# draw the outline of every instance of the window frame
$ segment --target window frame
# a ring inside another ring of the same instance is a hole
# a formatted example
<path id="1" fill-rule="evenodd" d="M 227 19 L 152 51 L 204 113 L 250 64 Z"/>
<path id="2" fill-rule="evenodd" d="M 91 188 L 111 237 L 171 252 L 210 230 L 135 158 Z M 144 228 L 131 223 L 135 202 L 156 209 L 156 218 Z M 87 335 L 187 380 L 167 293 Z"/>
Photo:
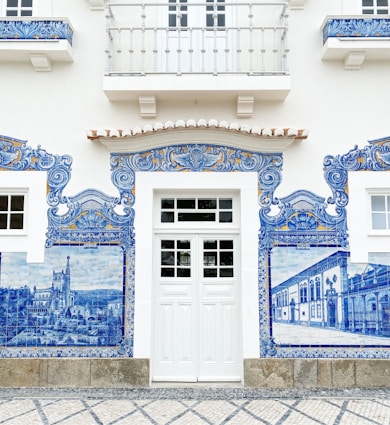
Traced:
<path id="1" fill-rule="evenodd" d="M 12 229 L 9 227 L 10 223 L 9 221 L 9 217 L 12 213 L 11 207 L 9 204 L 7 212 L 8 217 L 7 222 L 7 228 L 3 229 L 0 229 L 0 236 L 8 236 L 27 235 L 28 229 L 28 196 L 29 192 L 28 188 L 8 188 L 10 189 L 0 188 L 0 196 L 9 196 L 7 197 L 16 196 L 24 196 L 23 212 L 22 210 L 23 216 L 23 229 Z M 0 213 L 3 213 L 2 210 Z"/>
<path id="2" fill-rule="evenodd" d="M 22 6 L 22 0 L 17 0 L 18 4 L 16 7 L 10 6 L 7 5 L 8 0 L 0 0 L 1 4 L 1 16 L 9 18 L 25 18 L 27 19 L 36 16 L 36 9 L 38 0 L 32 0 L 32 6 Z M 22 15 L 22 11 L 31 11 L 31 14 L 27 15 Z M 11 11 L 16 11 L 16 15 L 8 15 L 8 12 Z"/>
<path id="3" fill-rule="evenodd" d="M 385 15 L 389 14 L 390 4 L 389 0 L 387 0 L 387 4 L 386 6 L 378 5 L 378 0 L 372 0 L 373 4 L 372 6 L 366 6 L 363 4 L 365 0 L 362 0 L 361 4 L 362 8 L 362 14 L 365 15 Z"/>
<path id="4" fill-rule="evenodd" d="M 369 235 L 390 235 L 390 189 L 367 189 L 368 201 L 369 226 Z M 372 209 L 372 196 L 381 196 L 385 198 L 385 209 L 383 213 L 386 217 L 386 229 L 375 229 L 373 226 L 373 213 L 378 213 L 382 211 L 377 211 Z"/>

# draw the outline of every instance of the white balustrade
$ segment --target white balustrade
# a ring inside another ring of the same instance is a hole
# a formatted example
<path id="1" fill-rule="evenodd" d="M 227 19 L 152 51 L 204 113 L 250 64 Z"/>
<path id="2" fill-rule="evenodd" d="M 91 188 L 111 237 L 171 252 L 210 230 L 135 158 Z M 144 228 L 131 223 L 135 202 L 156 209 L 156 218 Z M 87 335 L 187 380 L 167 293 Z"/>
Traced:
<path id="1" fill-rule="evenodd" d="M 221 0 L 165 0 L 160 2 L 148 3 L 121 2 L 108 4 L 106 9 L 107 29 L 107 75 L 125 75 L 174 74 L 178 75 L 193 74 L 288 75 L 287 54 L 288 9 L 286 2 L 229 2 Z"/>

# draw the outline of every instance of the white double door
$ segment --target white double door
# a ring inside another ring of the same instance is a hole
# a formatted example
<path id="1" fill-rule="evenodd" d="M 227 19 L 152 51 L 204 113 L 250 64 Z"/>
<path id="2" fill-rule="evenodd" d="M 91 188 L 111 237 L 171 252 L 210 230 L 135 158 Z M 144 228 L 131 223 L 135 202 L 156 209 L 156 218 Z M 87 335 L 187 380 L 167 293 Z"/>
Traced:
<path id="1" fill-rule="evenodd" d="M 159 70 L 171 73 L 214 73 L 232 71 L 234 51 L 232 32 L 227 29 L 232 26 L 233 18 L 233 7 L 230 2 L 227 6 L 224 0 L 168 0 L 164 0 L 165 7 L 161 8 L 160 18 L 161 28 L 165 28 L 158 38 L 160 57 Z"/>
<path id="2" fill-rule="evenodd" d="M 241 348 L 239 302 L 239 240 L 237 235 L 199 234 L 161 234 L 155 236 L 155 290 L 154 351 L 152 369 L 152 380 L 157 381 L 181 381 L 185 382 L 208 381 L 241 381 Z"/>

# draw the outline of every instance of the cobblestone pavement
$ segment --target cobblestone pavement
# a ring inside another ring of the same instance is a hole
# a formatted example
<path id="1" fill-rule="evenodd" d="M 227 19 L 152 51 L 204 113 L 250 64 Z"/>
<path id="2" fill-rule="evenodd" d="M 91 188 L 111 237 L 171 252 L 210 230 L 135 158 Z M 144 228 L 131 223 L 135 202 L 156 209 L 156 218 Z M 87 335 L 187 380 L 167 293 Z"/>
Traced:
<path id="1" fill-rule="evenodd" d="M 59 389 L 4 389 L 0 390 L 0 424 L 15 425 L 104 425 L 126 425 L 150 424 L 161 425 L 204 425 L 228 424 L 245 425 L 256 424 L 277 425 L 342 424 L 355 425 L 390 424 L 390 389 L 346 390 L 274 390 L 239 388 L 172 388 L 71 390 Z"/>

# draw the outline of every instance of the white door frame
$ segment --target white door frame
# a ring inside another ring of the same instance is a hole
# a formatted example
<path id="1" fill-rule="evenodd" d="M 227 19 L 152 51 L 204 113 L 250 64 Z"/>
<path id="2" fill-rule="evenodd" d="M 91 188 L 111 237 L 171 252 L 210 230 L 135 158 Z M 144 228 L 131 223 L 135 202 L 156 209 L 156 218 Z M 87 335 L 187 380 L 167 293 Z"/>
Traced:
<path id="1" fill-rule="evenodd" d="M 160 172 L 136 172 L 135 230 L 136 238 L 134 337 L 134 358 L 152 358 L 152 344 L 153 290 L 153 276 L 151 264 L 151 255 L 153 244 L 153 210 L 154 190 L 194 190 L 205 189 L 238 190 L 240 194 L 241 221 L 240 228 L 241 250 L 241 294 L 242 358 L 260 358 L 259 328 L 258 259 L 259 207 L 258 202 L 258 172 L 227 173 L 211 172 L 196 173 Z"/>

